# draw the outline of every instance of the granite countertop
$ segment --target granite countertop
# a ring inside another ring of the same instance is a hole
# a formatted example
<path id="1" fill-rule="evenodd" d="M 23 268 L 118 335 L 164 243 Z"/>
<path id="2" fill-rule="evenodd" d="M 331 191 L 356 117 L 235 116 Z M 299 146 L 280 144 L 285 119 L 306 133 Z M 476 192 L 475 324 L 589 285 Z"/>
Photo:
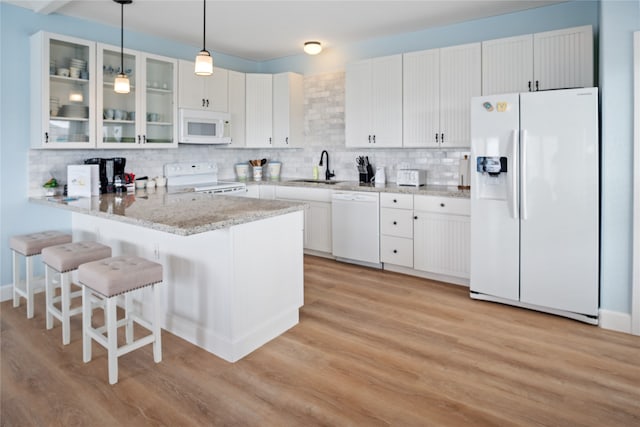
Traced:
<path id="1" fill-rule="evenodd" d="M 375 186 L 371 184 L 361 184 L 356 181 L 332 181 L 336 184 L 327 184 L 320 180 L 317 182 L 302 182 L 298 179 L 284 179 L 280 180 L 252 181 L 246 181 L 246 185 L 271 185 L 290 186 L 329 189 L 347 191 L 379 192 L 398 193 L 420 195 L 428 195 L 445 197 L 470 198 L 470 190 L 460 190 L 455 186 L 442 186 L 430 185 L 419 187 L 399 186 L 395 183 L 388 182 L 385 186 Z"/>
<path id="2" fill-rule="evenodd" d="M 138 190 L 134 193 L 126 193 L 106 194 L 89 198 L 33 197 L 28 200 L 35 203 L 132 224 L 178 235 L 185 236 L 216 230 L 304 209 L 304 203 L 270 200 L 261 200 L 242 197 L 217 195 L 190 192 L 186 193 L 168 194 L 164 188 L 151 191 Z"/>

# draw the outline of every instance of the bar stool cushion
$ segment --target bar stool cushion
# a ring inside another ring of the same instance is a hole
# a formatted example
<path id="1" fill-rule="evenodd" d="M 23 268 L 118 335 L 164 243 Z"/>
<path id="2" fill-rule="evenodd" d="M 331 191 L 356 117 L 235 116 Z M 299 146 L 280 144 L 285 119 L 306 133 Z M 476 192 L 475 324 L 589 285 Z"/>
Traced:
<path id="1" fill-rule="evenodd" d="M 65 272 L 77 269 L 79 265 L 89 262 L 111 257 L 111 247 L 95 242 L 87 241 L 89 242 L 80 242 L 51 246 L 42 249 L 42 258 L 43 262 L 54 269 L 59 272 Z"/>
<path id="2" fill-rule="evenodd" d="M 78 269 L 78 281 L 82 284 L 107 297 L 117 295 L 138 288 L 157 283 L 162 281 L 162 265 L 136 256 L 118 256 L 88 263 L 80 265 Z"/>
<path id="3" fill-rule="evenodd" d="M 25 256 L 30 256 L 40 254 L 43 248 L 50 246 L 68 243 L 72 242 L 72 236 L 61 232 L 53 230 L 22 235 L 12 236 L 10 239 L 10 248 L 15 251 Z"/>

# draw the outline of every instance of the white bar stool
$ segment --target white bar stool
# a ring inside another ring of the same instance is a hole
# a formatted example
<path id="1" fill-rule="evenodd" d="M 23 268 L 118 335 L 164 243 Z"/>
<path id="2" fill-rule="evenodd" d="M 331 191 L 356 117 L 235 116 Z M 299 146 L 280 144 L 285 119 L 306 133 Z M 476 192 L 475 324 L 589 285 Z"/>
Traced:
<path id="1" fill-rule="evenodd" d="M 10 248 L 12 252 L 13 284 L 13 307 L 16 308 L 20 306 L 20 297 L 25 298 L 27 303 L 27 318 L 33 318 L 34 314 L 34 300 L 35 286 L 33 274 L 33 265 L 32 261 L 33 257 L 40 254 L 45 247 L 72 242 L 72 236 L 58 231 L 45 231 L 35 233 L 13 236 L 10 239 Z M 25 257 L 26 275 L 24 283 L 21 281 L 18 255 Z"/>
<path id="2" fill-rule="evenodd" d="M 46 247 L 42 251 L 42 257 L 45 267 L 46 313 L 46 329 L 52 329 L 54 317 L 62 322 L 62 340 L 64 345 L 69 344 L 70 340 L 70 317 L 82 313 L 82 305 L 71 310 L 71 300 L 82 295 L 82 291 L 71 292 L 71 284 L 72 274 L 81 264 L 111 257 L 111 247 L 95 242 L 77 242 Z M 55 274 L 59 274 L 58 286 L 54 285 L 52 278 Z M 60 296 L 54 297 L 55 290 L 59 286 L 61 290 Z M 54 305 L 60 301 L 60 310 Z"/>
<path id="3" fill-rule="evenodd" d="M 108 349 L 108 359 L 109 383 L 114 385 L 118 380 L 118 365 L 117 358 L 145 345 L 153 343 L 154 362 L 158 363 L 162 360 L 160 316 L 160 296 L 158 286 L 162 281 L 162 265 L 136 256 L 118 256 L 80 265 L 78 269 L 78 280 L 82 287 L 83 309 L 83 359 L 86 364 L 91 360 L 91 339 Z M 131 291 L 151 285 L 153 297 L 153 316 L 150 322 L 133 313 L 130 297 Z M 92 316 L 93 308 L 91 300 L 92 295 L 106 301 L 105 311 L 105 325 L 98 328 L 92 326 Z M 118 321 L 116 315 L 116 297 L 123 294 L 125 299 L 125 318 Z M 133 321 L 152 332 L 146 336 L 133 341 Z M 125 326 L 126 344 L 118 348 L 117 339 L 117 328 Z"/>

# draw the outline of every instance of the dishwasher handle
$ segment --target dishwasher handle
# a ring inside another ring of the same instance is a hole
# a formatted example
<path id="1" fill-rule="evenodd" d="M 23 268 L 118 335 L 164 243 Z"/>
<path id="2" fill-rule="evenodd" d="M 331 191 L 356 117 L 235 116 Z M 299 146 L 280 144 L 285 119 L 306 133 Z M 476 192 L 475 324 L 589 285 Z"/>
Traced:
<path id="1" fill-rule="evenodd" d="M 370 194 L 372 193 L 353 192 L 340 192 L 338 193 L 332 193 L 332 200 L 337 201 L 344 201 L 367 202 L 371 202 L 376 203 L 379 199 L 377 193 Z"/>

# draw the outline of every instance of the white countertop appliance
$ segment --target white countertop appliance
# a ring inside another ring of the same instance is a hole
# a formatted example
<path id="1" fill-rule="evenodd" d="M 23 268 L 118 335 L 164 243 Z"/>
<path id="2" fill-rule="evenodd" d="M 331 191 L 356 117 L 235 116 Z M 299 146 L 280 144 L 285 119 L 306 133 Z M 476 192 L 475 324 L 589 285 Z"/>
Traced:
<path id="1" fill-rule="evenodd" d="M 427 171 L 418 169 L 399 169 L 397 172 L 396 184 L 400 186 L 414 186 L 416 187 L 425 186 L 426 184 Z"/>
<path id="2" fill-rule="evenodd" d="M 599 282 L 599 199 L 598 88 L 585 88 L 485 96 L 472 98 L 471 117 L 471 255 L 470 290 L 472 298 L 499 302 L 556 314 L 593 324 L 598 324 Z"/>
<path id="3" fill-rule="evenodd" d="M 215 194 L 221 194 L 238 195 L 246 193 L 246 183 L 227 181 L 219 181 L 217 164 L 212 162 L 192 162 L 190 163 L 177 163 L 165 164 L 164 168 L 164 172 L 167 179 L 167 189 L 169 193 L 204 192 Z"/>

